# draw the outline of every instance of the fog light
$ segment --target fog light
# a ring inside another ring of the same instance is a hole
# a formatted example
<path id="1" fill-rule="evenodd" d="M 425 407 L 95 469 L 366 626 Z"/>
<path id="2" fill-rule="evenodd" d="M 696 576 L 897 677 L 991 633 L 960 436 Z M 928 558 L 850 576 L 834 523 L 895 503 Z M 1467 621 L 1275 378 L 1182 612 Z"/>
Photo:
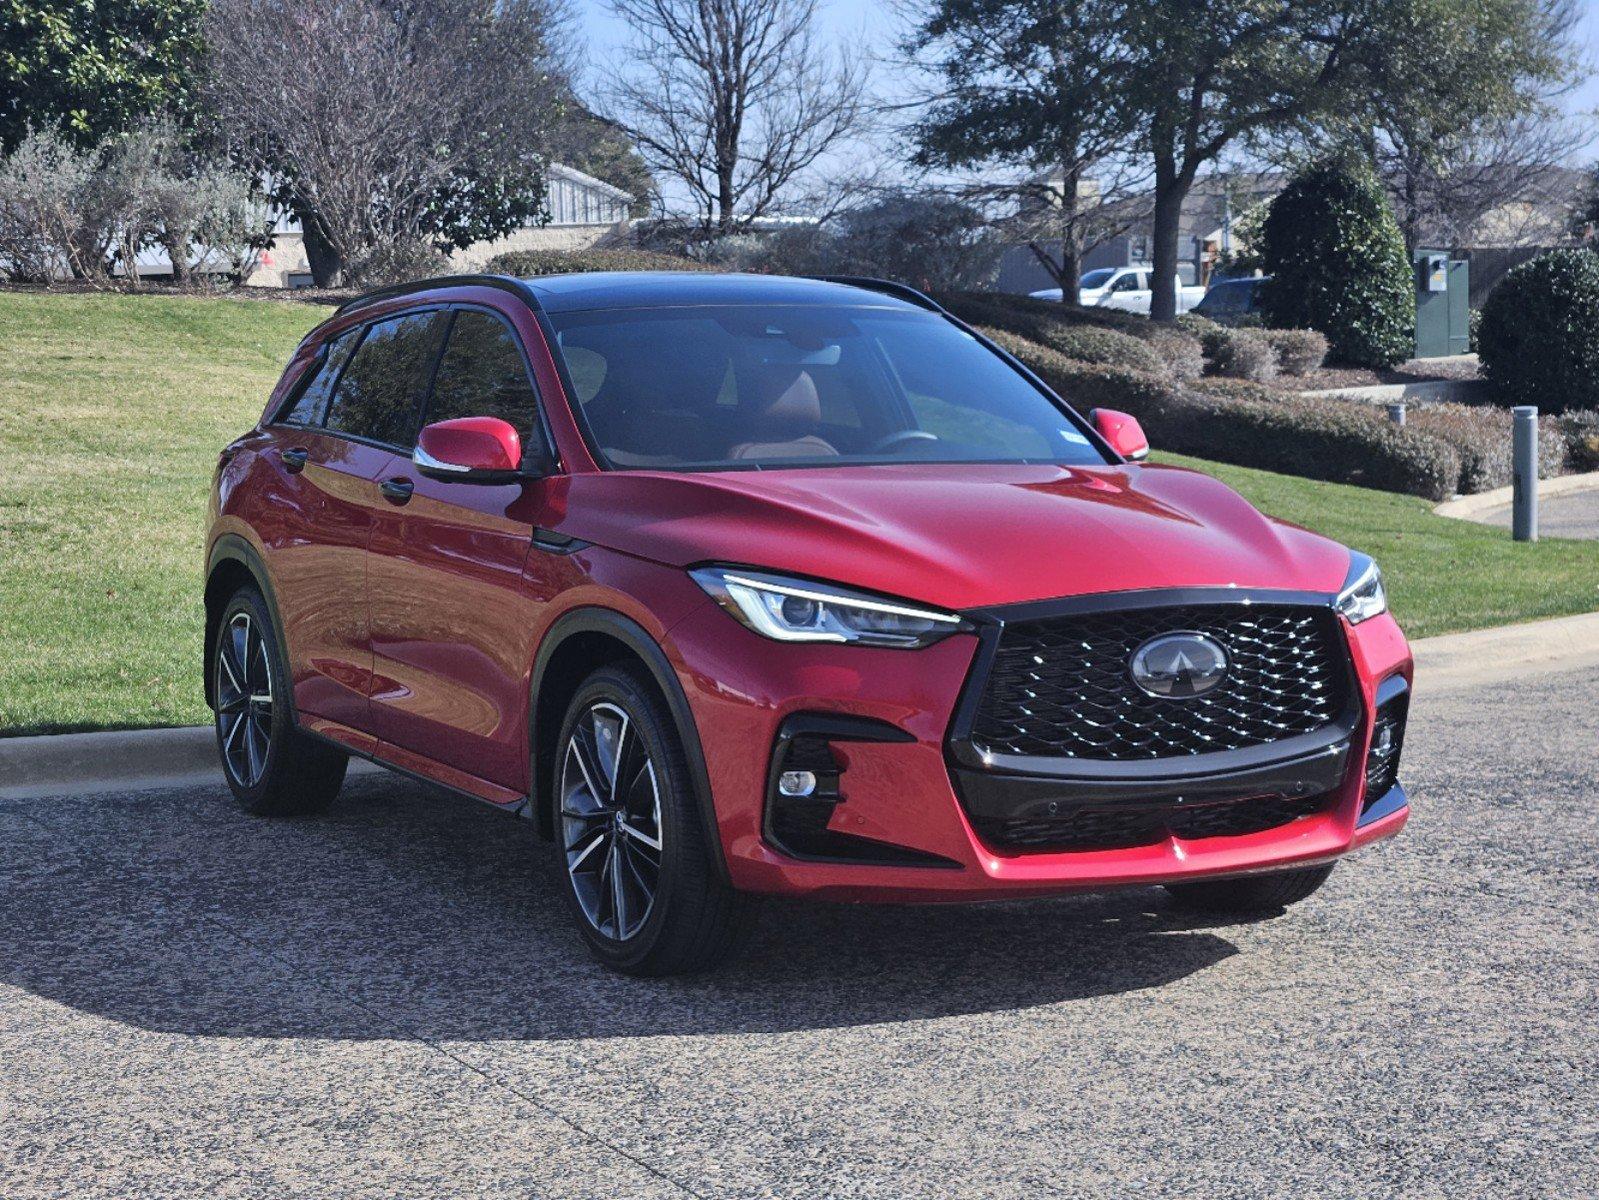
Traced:
<path id="1" fill-rule="evenodd" d="M 804 797 L 812 795 L 816 791 L 817 783 L 816 775 L 810 771 L 784 771 L 779 775 L 778 788 L 780 794 L 790 797 Z"/>

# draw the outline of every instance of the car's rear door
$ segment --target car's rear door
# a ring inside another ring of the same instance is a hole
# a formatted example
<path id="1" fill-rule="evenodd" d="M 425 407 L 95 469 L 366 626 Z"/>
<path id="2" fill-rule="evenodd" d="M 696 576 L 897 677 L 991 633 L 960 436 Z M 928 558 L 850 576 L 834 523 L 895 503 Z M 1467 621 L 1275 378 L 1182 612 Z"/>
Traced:
<path id="1" fill-rule="evenodd" d="M 524 569 L 556 479 L 489 485 L 431 478 L 416 470 L 408 454 L 395 453 L 381 480 L 409 495 L 391 500 L 376 519 L 369 555 L 371 634 L 374 655 L 373 728 L 384 744 L 379 752 L 395 763 L 500 802 L 513 802 L 526 788 L 528 698 L 539 604 L 522 581 Z M 469 416 L 498 416 L 519 429 L 527 461 L 535 461 L 548 441 L 520 337 L 504 314 L 485 307 L 455 306 L 426 407 L 424 423 Z"/>

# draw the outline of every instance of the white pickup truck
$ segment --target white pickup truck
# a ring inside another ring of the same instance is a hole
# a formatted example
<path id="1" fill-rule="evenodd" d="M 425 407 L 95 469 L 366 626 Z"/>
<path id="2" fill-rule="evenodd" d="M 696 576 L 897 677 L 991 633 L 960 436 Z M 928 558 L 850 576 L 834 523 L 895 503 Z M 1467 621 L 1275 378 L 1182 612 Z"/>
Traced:
<path id="1" fill-rule="evenodd" d="M 1103 307 L 1145 314 L 1150 312 L 1152 270 L 1147 266 L 1137 265 L 1114 268 L 1101 268 L 1084 273 L 1080 279 L 1080 303 L 1086 307 Z M 1183 286 L 1179 284 L 1177 291 L 1177 312 L 1189 312 L 1203 297 L 1207 289 L 1197 286 Z M 1030 293 L 1031 297 L 1059 302 L 1062 293 L 1058 287 Z"/>

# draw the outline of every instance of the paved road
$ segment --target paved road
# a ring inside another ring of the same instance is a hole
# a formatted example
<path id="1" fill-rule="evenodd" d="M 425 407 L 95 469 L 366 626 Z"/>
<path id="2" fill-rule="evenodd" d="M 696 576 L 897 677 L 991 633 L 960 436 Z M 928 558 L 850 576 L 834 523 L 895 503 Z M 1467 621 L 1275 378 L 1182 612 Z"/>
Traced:
<path id="1" fill-rule="evenodd" d="M 553 864 L 524 824 L 384 778 L 361 779 L 326 819 L 268 824 L 235 814 L 212 789 L 0 805 L 0 1196 L 27 1197 L 812 1197 L 1584 1197 L 1599 1188 L 1599 806 L 1595 805 L 1598 669 L 1422 698 L 1407 755 L 1418 811 L 1406 836 L 1343 865 L 1322 893 L 1287 916 L 1248 924 L 1198 924 L 1172 913 L 1158 891 L 947 910 L 773 907 L 749 958 L 711 979 L 647 984 L 608 976 L 582 959 L 559 905 Z"/>
<path id="2" fill-rule="evenodd" d="M 1599 539 L 1599 489 L 1539 497 L 1539 532 L 1541 537 L 1560 537 L 1592 540 Z M 1513 509 L 1507 504 L 1484 512 L 1478 519 L 1483 523 L 1509 528 L 1513 525 Z"/>

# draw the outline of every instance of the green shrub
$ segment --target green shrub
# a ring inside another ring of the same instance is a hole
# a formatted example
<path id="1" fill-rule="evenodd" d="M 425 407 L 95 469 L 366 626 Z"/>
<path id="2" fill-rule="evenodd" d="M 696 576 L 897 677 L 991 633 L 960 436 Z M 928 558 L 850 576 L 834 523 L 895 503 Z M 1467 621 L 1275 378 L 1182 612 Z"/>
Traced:
<path id="1" fill-rule="evenodd" d="M 1046 324 L 1040 331 L 1041 342 L 1069 358 L 1079 361 L 1125 367 L 1157 373 L 1165 369 L 1165 363 L 1152 345 L 1129 335 L 1105 328 L 1056 322 Z"/>
<path id="2" fill-rule="evenodd" d="M 1263 228 L 1263 253 L 1271 280 L 1262 288 L 1262 306 L 1268 327 L 1316 329 L 1327 336 L 1333 360 L 1369 367 L 1389 367 L 1413 356 L 1416 315 L 1412 268 L 1382 185 L 1364 159 L 1346 154 L 1314 165 L 1296 177 L 1272 203 Z"/>
<path id="3" fill-rule="evenodd" d="M 1218 375 L 1255 382 L 1267 382 L 1275 378 L 1278 372 L 1278 360 L 1275 348 L 1262 331 L 1236 328 L 1229 330 L 1214 340 L 1213 368 Z"/>
<path id="4" fill-rule="evenodd" d="M 537 250 L 511 251 L 494 256 L 484 266 L 484 273 L 510 275 L 524 278 L 556 274 L 617 271 L 682 271 L 705 272 L 719 269 L 684 257 L 637 249 L 588 249 L 577 251 Z"/>
<path id="5" fill-rule="evenodd" d="M 1572 471 L 1579 472 L 1599 471 L 1599 411 L 1593 410 L 1568 411 L 1556 419 L 1565 442 L 1569 466 Z"/>
<path id="6" fill-rule="evenodd" d="M 1556 249 L 1540 255 L 1510 270 L 1489 295 L 1482 311 L 1478 337 L 1482 373 L 1496 399 L 1506 404 L 1532 404 L 1546 413 L 1599 407 L 1599 256 L 1586 249 Z"/>
<path id="7" fill-rule="evenodd" d="M 1130 413 L 1138 419 L 1156 448 L 1310 478 L 1343 482 L 1442 500 L 1455 492 L 1461 470 L 1459 453 L 1449 443 L 1422 431 L 1393 425 L 1379 409 L 1351 403 L 1282 396 L 1261 385 L 1238 380 L 1204 381 L 1203 390 L 1189 389 L 1164 376 L 1117 367 L 1074 362 L 1048 347 L 991 327 L 982 331 L 1021 360 L 1054 390 L 1083 412 L 1099 405 Z"/>
<path id="8" fill-rule="evenodd" d="M 1279 367 L 1282 373 L 1290 376 L 1301 377 L 1312 374 L 1321 367 L 1328 353 L 1328 342 L 1324 335 L 1314 330 L 1300 329 L 1278 329 L 1265 331 L 1264 335 L 1275 350 Z"/>

